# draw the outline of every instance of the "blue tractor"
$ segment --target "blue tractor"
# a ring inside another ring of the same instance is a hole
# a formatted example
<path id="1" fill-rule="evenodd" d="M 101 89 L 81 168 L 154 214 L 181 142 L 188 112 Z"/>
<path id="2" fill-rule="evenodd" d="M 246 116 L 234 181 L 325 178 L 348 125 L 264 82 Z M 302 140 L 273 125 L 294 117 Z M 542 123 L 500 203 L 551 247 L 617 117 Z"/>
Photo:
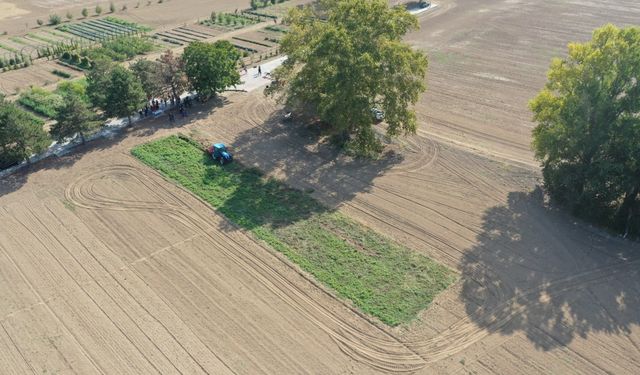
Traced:
<path id="1" fill-rule="evenodd" d="M 228 151 L 226 146 L 222 143 L 216 143 L 209 147 L 208 151 L 212 158 L 220 163 L 220 165 L 231 162 L 233 159 L 233 155 Z"/>

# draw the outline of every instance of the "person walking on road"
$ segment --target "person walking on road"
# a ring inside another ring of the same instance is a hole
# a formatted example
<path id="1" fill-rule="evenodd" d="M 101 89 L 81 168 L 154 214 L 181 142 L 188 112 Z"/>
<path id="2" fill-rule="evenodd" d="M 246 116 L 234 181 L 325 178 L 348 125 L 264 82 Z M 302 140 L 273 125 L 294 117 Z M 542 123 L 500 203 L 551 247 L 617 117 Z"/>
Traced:
<path id="1" fill-rule="evenodd" d="M 259 64 L 258 69 L 258 76 L 260 77 L 262 74 L 261 66 Z"/>

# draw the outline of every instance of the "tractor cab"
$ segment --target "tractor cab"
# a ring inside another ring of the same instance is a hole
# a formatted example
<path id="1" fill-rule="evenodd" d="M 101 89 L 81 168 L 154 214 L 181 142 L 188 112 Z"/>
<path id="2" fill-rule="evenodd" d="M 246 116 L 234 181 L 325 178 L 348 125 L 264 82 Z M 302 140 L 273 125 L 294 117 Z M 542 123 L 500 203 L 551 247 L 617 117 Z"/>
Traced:
<path id="1" fill-rule="evenodd" d="M 218 161 L 222 165 L 229 162 L 233 161 L 233 155 L 228 151 L 226 146 L 222 143 L 216 143 L 209 147 L 208 151 L 214 160 Z"/>

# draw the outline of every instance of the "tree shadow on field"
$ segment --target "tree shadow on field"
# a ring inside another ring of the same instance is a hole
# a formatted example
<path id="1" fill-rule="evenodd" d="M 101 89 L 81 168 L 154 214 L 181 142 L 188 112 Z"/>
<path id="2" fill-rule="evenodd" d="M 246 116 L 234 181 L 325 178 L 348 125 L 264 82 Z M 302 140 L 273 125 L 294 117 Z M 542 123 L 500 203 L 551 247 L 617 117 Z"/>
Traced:
<path id="1" fill-rule="evenodd" d="M 93 151 L 98 151 L 112 147 L 115 143 L 113 138 L 106 140 L 100 140 L 89 142 L 83 145 L 78 145 L 74 147 L 67 153 L 63 155 L 52 155 L 41 160 L 27 164 L 16 171 L 0 179 L 0 197 L 20 189 L 23 185 L 27 183 L 30 175 L 36 173 L 44 171 L 53 171 L 66 169 L 71 167 L 86 154 Z"/>
<path id="2" fill-rule="evenodd" d="M 636 260 L 640 259 L 640 248 L 637 243 L 628 242 L 578 223 L 568 216 L 545 205 L 542 192 L 538 189 L 532 193 L 513 192 L 509 194 L 507 205 L 492 207 L 485 212 L 478 244 L 466 253 L 461 262 L 461 269 L 465 277 L 463 287 L 463 296 L 481 296 L 492 290 L 497 295 L 503 295 L 498 302 L 479 310 L 476 303 L 468 302 L 465 308 L 476 324 L 493 332 L 511 334 L 520 331 L 539 349 L 548 350 L 568 344 L 576 337 L 586 338 L 591 333 L 628 334 L 634 325 L 640 325 L 640 277 Z M 504 324 L 495 324 L 505 317 L 508 322 Z"/>
<path id="3" fill-rule="evenodd" d="M 167 129 L 180 127 L 188 124 L 194 121 L 204 119 L 212 115 L 217 109 L 222 107 L 230 101 L 225 97 L 219 96 L 204 102 L 200 102 L 196 100 L 192 100 L 193 105 L 186 109 L 188 114 L 185 118 L 181 115 L 177 108 L 172 108 L 164 113 L 156 119 L 151 118 L 145 119 L 146 126 L 142 126 L 134 135 L 138 137 L 146 137 L 152 135 L 162 129 Z M 173 123 L 169 121 L 169 113 L 173 113 L 175 117 L 175 121 Z"/>
<path id="4" fill-rule="evenodd" d="M 378 160 L 372 160 L 348 156 L 325 136 L 317 123 L 303 120 L 283 121 L 283 111 L 275 110 L 266 121 L 242 132 L 234 140 L 233 145 L 237 160 L 249 167 L 255 167 L 267 175 L 275 177 L 291 187 L 308 192 L 329 208 L 336 208 L 343 202 L 351 200 L 356 194 L 370 191 L 373 180 L 403 161 L 403 156 L 391 150 L 385 150 Z"/>

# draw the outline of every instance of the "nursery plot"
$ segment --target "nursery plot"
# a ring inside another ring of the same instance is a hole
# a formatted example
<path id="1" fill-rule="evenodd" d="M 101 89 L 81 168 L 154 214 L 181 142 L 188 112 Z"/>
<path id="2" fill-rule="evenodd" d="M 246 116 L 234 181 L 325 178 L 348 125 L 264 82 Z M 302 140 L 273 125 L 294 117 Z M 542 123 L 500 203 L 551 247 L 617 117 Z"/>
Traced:
<path id="1" fill-rule="evenodd" d="M 130 22 L 111 17 L 106 18 L 86 21 L 58 26 L 56 29 L 78 37 L 92 41 L 98 41 L 119 36 L 134 35 L 138 35 L 150 30 L 143 26 Z"/>

